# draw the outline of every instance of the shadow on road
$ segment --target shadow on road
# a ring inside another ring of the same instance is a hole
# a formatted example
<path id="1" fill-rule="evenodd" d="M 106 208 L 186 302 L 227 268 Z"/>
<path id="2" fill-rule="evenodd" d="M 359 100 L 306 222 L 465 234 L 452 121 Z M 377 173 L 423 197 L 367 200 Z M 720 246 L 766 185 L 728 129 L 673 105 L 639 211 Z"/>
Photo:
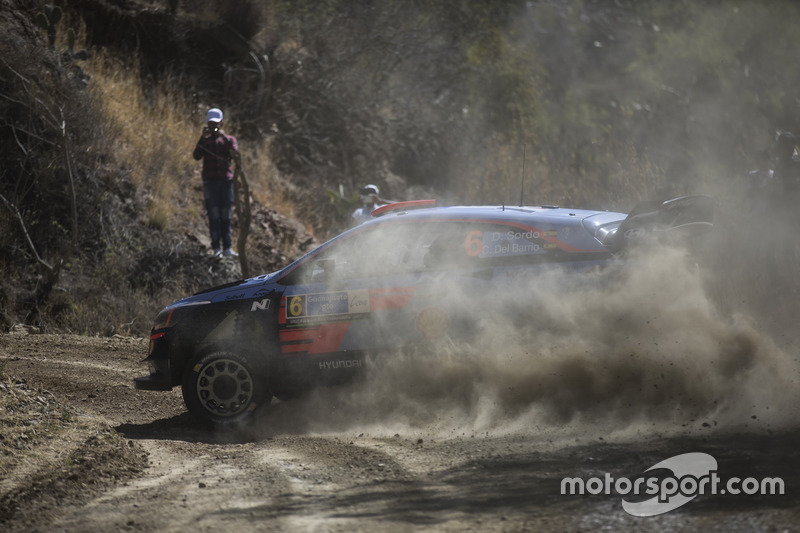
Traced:
<path id="1" fill-rule="evenodd" d="M 135 440 L 145 439 L 150 440 L 162 440 L 181 441 L 193 443 L 226 444 L 249 442 L 253 440 L 251 436 L 238 431 L 216 432 L 202 426 L 187 413 L 168 418 L 160 419 L 141 424 L 126 423 L 118 425 L 115 430 L 125 438 Z"/>
<path id="2" fill-rule="evenodd" d="M 216 444 L 230 444 L 261 441 L 277 435 L 303 435 L 309 432 L 308 422 L 292 411 L 293 401 L 283 402 L 277 400 L 260 412 L 253 423 L 219 430 L 215 430 L 202 425 L 187 412 L 174 416 L 140 424 L 124 423 L 117 426 L 116 431 L 126 438 L 136 440 L 140 439 L 167 440 Z"/>

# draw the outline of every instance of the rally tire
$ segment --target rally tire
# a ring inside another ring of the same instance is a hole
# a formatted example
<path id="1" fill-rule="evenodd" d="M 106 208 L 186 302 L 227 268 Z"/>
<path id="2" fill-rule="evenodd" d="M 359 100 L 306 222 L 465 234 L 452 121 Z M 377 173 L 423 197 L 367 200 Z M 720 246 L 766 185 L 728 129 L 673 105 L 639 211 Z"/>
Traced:
<path id="1" fill-rule="evenodd" d="M 223 428 L 243 425 L 251 420 L 258 409 L 268 404 L 272 396 L 266 389 L 266 380 L 246 358 L 234 352 L 225 350 L 214 350 L 198 357 L 193 364 L 186 368 L 182 382 L 182 392 L 185 404 L 192 416 L 205 425 Z"/>

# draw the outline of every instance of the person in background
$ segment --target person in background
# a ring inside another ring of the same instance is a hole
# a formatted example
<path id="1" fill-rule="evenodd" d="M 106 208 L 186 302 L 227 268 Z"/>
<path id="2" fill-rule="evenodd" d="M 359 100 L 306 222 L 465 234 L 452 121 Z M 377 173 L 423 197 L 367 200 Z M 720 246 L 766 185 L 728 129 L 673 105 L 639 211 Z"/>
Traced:
<path id="1" fill-rule="evenodd" d="M 235 257 L 239 255 L 232 249 L 231 218 L 234 198 L 233 179 L 234 175 L 233 164 L 233 154 L 238 152 L 238 145 L 235 137 L 227 134 L 222 130 L 223 114 L 219 108 L 211 108 L 207 114 L 207 120 L 193 153 L 193 159 L 203 161 L 202 172 L 204 199 L 208 217 L 213 256 Z"/>
<path id="2" fill-rule="evenodd" d="M 353 212 L 352 217 L 358 225 L 373 218 L 371 214 L 373 210 L 393 202 L 379 198 L 379 188 L 375 185 L 369 184 L 360 190 L 359 196 L 362 206 L 358 208 Z"/>

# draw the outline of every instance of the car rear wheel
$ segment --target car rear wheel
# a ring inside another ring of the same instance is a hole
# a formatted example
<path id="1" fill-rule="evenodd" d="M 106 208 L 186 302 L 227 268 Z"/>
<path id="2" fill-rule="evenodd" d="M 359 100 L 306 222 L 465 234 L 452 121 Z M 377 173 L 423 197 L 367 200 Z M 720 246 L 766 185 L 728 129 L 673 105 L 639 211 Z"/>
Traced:
<path id="1" fill-rule="evenodd" d="M 184 373 L 182 385 L 182 392 L 185 403 L 191 414 L 202 423 L 213 426 L 229 426 L 242 424 L 251 418 L 257 409 L 269 403 L 272 395 L 266 391 L 266 380 L 256 372 L 247 359 L 234 352 L 222 350 L 214 350 L 199 357 Z"/>

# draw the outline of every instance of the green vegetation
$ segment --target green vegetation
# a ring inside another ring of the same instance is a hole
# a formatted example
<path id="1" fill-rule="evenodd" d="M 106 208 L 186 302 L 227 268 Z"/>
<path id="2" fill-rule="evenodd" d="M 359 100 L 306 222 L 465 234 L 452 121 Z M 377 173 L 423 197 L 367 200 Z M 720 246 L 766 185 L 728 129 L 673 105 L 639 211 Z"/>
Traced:
<path id="1" fill-rule="evenodd" d="M 727 203 L 736 203 L 756 151 L 769 148 L 775 131 L 798 129 L 797 70 L 792 69 L 800 7 L 777 1 L 601 1 L 371 0 L 255 0 L 155 2 L 0 0 L 0 270 L 0 327 L 19 322 L 86 333 L 147 332 L 151 315 L 174 297 L 222 280 L 209 275 L 197 237 L 205 231 L 196 164 L 189 156 L 208 106 L 224 107 L 227 129 L 238 136 L 254 200 L 300 222 L 322 239 L 346 226 L 354 192 L 365 183 L 377 183 L 386 198 L 406 199 L 434 196 L 447 202 L 514 203 L 519 200 L 524 155 L 526 202 L 627 209 L 643 198 L 711 191 Z M 271 261 L 252 253 L 255 270 L 277 267 L 275 257 L 293 250 L 271 250 Z"/>

